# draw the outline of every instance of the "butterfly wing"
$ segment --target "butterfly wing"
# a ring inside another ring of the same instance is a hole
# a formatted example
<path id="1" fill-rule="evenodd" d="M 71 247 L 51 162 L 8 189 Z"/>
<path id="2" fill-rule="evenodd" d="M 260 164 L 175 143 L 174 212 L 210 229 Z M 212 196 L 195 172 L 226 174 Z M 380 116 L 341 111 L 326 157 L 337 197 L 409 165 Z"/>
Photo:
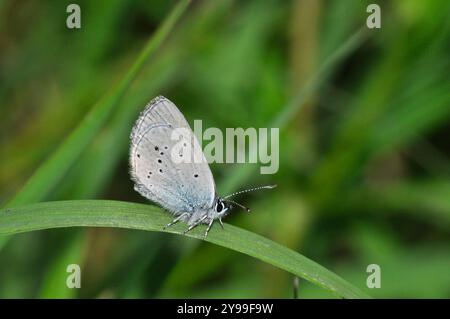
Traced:
<path id="1" fill-rule="evenodd" d="M 197 139 L 190 128 L 185 118 L 173 103 L 164 97 L 160 96 L 151 101 L 140 115 L 133 128 L 131 135 L 131 143 L 130 158 L 131 176 L 135 184 L 135 190 L 145 197 L 167 209 L 176 215 L 212 208 L 215 197 L 215 186 L 213 177 Z"/>

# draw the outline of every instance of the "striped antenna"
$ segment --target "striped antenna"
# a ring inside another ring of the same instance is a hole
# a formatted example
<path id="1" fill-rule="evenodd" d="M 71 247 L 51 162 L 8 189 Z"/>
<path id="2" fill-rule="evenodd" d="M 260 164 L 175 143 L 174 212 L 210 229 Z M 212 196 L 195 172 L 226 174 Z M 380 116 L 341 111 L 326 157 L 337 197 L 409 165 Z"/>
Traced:
<path id="1" fill-rule="evenodd" d="M 222 198 L 225 199 L 226 199 L 240 194 L 254 191 L 264 189 L 272 189 L 276 187 L 278 185 L 265 185 L 267 186 L 262 186 L 253 188 L 240 191 L 230 194 Z"/>

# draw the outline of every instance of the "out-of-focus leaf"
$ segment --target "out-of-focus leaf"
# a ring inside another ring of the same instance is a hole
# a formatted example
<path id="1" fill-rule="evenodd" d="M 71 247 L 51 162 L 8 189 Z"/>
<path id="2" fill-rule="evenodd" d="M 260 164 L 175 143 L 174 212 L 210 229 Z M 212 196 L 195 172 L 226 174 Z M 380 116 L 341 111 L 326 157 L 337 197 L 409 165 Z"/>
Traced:
<path id="1" fill-rule="evenodd" d="M 187 7 L 189 0 L 181 0 L 178 4 L 168 16 L 161 26 L 150 39 L 134 63 L 125 75 L 121 82 L 108 94 L 97 103 L 91 111 L 54 154 L 42 164 L 21 190 L 6 206 L 13 206 L 38 201 L 43 199 L 53 190 L 76 160 L 93 139 L 108 118 L 111 113 L 118 104 L 125 93 L 145 63 L 154 52 L 159 48 Z"/>

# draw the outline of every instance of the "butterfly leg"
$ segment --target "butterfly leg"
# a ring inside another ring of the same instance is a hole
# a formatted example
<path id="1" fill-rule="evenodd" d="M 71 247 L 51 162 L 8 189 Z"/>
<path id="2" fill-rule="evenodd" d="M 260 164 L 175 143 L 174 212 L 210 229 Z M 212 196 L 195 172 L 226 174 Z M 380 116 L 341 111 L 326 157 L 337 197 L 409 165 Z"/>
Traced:
<path id="1" fill-rule="evenodd" d="M 214 219 L 211 219 L 211 220 L 208 225 L 208 226 L 204 235 L 204 239 L 206 239 L 207 236 L 209 231 L 211 228 L 214 221 Z"/>
<path id="2" fill-rule="evenodd" d="M 204 215 L 203 217 L 190 226 L 189 225 L 188 229 L 183 232 L 183 234 L 185 234 L 202 223 L 208 216 L 209 215 Z"/>
<path id="3" fill-rule="evenodd" d="M 188 216 L 190 214 L 186 213 L 184 213 L 182 214 L 176 218 L 171 222 L 164 226 L 163 229 L 165 229 L 175 224 L 181 220 L 184 216 Z"/>
<path id="4" fill-rule="evenodd" d="M 224 226 L 221 218 L 219 218 L 219 222 L 222 229 L 224 229 Z"/>

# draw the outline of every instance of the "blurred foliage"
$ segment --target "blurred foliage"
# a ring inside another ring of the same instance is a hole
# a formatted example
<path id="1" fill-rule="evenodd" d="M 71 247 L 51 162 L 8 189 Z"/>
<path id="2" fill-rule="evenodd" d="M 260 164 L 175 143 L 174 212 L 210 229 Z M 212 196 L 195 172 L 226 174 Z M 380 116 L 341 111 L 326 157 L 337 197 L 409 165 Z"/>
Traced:
<path id="1" fill-rule="evenodd" d="M 221 0 L 217 1 L 194 1 L 172 34 L 139 75 L 102 128 L 54 190 L 46 196 L 46 200 L 102 198 L 146 202 L 134 192 L 128 176 L 128 133 L 137 114 L 154 95 L 162 94 L 175 101 L 190 122 L 201 118 L 205 127 L 265 127 L 274 123 L 280 126 L 280 171 L 274 176 L 259 175 L 246 164 L 211 164 L 220 193 L 262 183 L 276 183 L 280 186 L 274 191 L 250 195 L 242 199 L 254 212 L 249 215 L 233 212 L 226 221 L 266 236 L 319 262 L 375 297 L 450 297 L 450 181 L 449 143 L 450 125 L 450 19 L 450 4 L 445 0 L 378 1 L 382 11 L 382 29 L 365 30 L 367 1 L 241 1 Z M 71 133 L 99 99 L 125 75 L 136 56 L 176 2 L 172 1 L 76 1 L 82 7 L 82 29 L 70 30 L 65 27 L 67 1 L 4 1 L 0 2 L 0 201 L 4 206 Z M 112 229 L 63 229 L 15 235 L 10 241 L 0 237 L 0 297 L 292 297 L 293 278 L 285 272 L 235 252 L 192 239 L 170 235 Z M 332 69 L 325 61 L 363 28 L 366 39 Z M 82 264 L 83 281 L 81 290 L 68 290 L 65 285 L 65 264 Z M 366 289 L 367 264 L 380 264 L 382 272 L 382 289 Z M 332 297 L 329 293 L 300 280 L 300 298 Z"/>

